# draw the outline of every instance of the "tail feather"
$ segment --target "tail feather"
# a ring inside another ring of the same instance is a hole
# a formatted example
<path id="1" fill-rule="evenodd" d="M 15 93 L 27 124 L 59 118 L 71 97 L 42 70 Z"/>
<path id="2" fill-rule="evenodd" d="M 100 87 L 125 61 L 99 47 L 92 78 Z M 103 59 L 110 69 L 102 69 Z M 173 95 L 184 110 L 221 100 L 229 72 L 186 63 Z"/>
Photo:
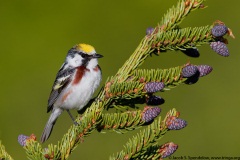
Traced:
<path id="1" fill-rule="evenodd" d="M 56 109 L 54 109 L 51 114 L 47 123 L 42 134 L 41 138 L 41 142 L 44 143 L 50 136 L 54 125 L 57 119 L 60 115 L 62 113 L 62 109 L 58 108 Z"/>

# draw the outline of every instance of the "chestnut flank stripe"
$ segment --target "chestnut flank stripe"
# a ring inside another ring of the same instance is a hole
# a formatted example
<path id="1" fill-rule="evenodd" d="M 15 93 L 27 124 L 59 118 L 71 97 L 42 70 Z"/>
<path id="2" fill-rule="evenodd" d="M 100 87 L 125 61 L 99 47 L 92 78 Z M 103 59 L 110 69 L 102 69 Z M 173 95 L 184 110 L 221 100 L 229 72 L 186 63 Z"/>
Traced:
<path id="1" fill-rule="evenodd" d="M 89 73 L 89 69 L 88 69 L 84 66 L 79 66 L 78 68 L 77 66 L 75 77 L 74 75 L 73 85 L 75 85 L 79 83 L 86 71 L 87 72 L 88 71 Z"/>

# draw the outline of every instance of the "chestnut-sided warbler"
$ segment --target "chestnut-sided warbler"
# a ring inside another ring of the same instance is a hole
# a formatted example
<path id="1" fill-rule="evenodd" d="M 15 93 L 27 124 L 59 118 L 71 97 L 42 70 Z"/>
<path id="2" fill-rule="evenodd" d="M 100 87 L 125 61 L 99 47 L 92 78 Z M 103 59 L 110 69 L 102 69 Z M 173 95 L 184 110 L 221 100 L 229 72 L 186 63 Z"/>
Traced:
<path id="1" fill-rule="evenodd" d="M 98 64 L 98 58 L 104 57 L 101 55 L 96 53 L 95 49 L 91 45 L 85 44 L 78 44 L 69 50 L 65 61 L 58 72 L 49 97 L 48 103 L 47 112 L 52 112 L 42 134 L 41 139 L 42 143 L 46 141 L 49 137 L 51 133 L 53 127 L 57 119 L 64 110 L 67 110 L 72 119 L 69 109 L 75 109 L 79 110 L 83 109 L 85 105 L 89 102 L 94 92 L 100 84 L 101 78 L 101 70 Z"/>

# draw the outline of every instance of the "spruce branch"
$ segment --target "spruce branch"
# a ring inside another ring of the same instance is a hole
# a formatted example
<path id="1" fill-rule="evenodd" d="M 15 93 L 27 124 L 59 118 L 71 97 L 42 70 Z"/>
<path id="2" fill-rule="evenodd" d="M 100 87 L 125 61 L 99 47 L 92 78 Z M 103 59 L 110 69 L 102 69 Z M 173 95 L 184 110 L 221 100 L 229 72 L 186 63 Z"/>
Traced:
<path id="1" fill-rule="evenodd" d="M 169 143 L 166 143 L 162 145 L 157 145 L 151 146 L 146 150 L 145 154 L 141 155 L 137 156 L 139 157 L 133 158 L 137 160 L 143 160 L 141 159 L 147 160 L 151 160 L 162 159 L 167 157 L 171 155 L 177 150 L 178 146 L 179 145 L 177 145 L 172 142 L 167 142 Z"/>
<path id="2" fill-rule="evenodd" d="M 140 110 L 136 111 L 131 111 L 120 113 L 115 113 L 109 114 L 111 113 L 102 114 L 102 121 L 98 128 L 99 131 L 106 130 L 106 129 L 115 131 L 119 133 L 124 133 L 123 129 L 127 131 L 133 130 L 140 127 L 140 126 L 144 124 L 144 122 L 141 118 L 142 111 Z"/>
<path id="3" fill-rule="evenodd" d="M 182 66 L 166 69 L 151 69 L 149 70 L 137 68 L 144 63 L 146 58 L 153 54 L 158 54 L 163 51 L 174 50 L 178 50 L 197 49 L 194 47 L 211 43 L 211 48 L 219 54 L 224 56 L 228 56 L 228 50 L 225 44 L 226 42 L 223 36 L 228 33 L 233 36 L 230 29 L 223 26 L 218 27 L 225 24 L 211 25 L 211 26 L 180 28 L 179 25 L 186 16 L 193 11 L 200 8 L 204 8 L 203 4 L 204 0 L 180 0 L 176 7 L 171 8 L 164 16 L 160 24 L 143 38 L 134 52 L 118 71 L 115 76 L 109 77 L 101 91 L 99 93 L 95 101 L 89 104 L 83 115 L 78 115 L 76 119 L 77 125 L 72 125 L 60 141 L 58 141 L 57 145 L 49 144 L 47 148 L 42 148 L 40 143 L 36 142 L 36 138 L 33 134 L 29 137 L 25 136 L 20 136 L 19 142 L 25 149 L 29 159 L 52 159 L 63 160 L 68 159 L 73 150 L 83 141 L 84 137 L 88 136 L 95 130 L 112 130 L 123 133 L 123 130 L 129 131 L 140 127 L 146 125 L 147 127 L 139 132 L 139 133 L 127 142 L 123 150 L 113 156 L 109 159 L 143 159 L 141 158 L 149 159 L 164 158 L 170 155 L 176 150 L 177 146 L 171 142 L 162 145 L 158 145 L 158 140 L 162 138 L 169 130 L 178 130 L 183 128 L 187 125 L 186 121 L 179 118 L 179 113 L 174 109 L 170 110 L 162 120 L 161 116 L 157 117 L 161 110 L 159 107 L 146 106 L 142 112 L 141 110 L 127 111 L 127 106 L 134 106 L 139 103 L 157 104 L 153 101 L 162 99 L 155 96 L 154 93 L 171 88 L 183 83 L 190 84 L 196 83 L 199 78 L 206 75 L 211 72 L 212 68 L 206 65 L 196 65 L 186 64 Z M 103 113 L 104 110 L 113 107 L 118 107 L 124 111 L 120 113 Z M 5 151 L 4 146 L 0 143 L 0 157 L 12 159 Z"/>
<path id="4" fill-rule="evenodd" d="M 95 130 L 97 125 L 102 121 L 101 117 L 104 104 L 104 102 L 98 101 L 92 103 L 91 107 L 87 108 L 83 116 L 81 116 L 79 115 L 76 120 L 76 122 L 80 125 L 72 125 L 68 131 L 64 136 L 61 141 L 59 147 L 60 152 L 56 154 L 59 156 L 55 158 L 64 159 L 68 159 L 68 157 L 77 146 L 80 142 L 82 142 L 84 137 L 88 136 L 90 134 Z M 106 100 L 105 103 L 107 102 Z"/>
<path id="5" fill-rule="evenodd" d="M 143 94 L 142 91 L 143 93 L 144 84 L 137 81 L 132 81 L 134 82 L 127 82 L 115 83 L 112 85 L 110 87 L 106 95 L 109 99 L 111 97 L 113 99 L 130 99 L 134 98 L 139 97 Z"/>
<path id="6" fill-rule="evenodd" d="M 40 143 L 37 142 L 35 138 L 31 138 L 26 140 L 27 142 L 25 147 L 24 148 L 26 151 L 29 159 L 57 159 L 61 160 L 68 159 L 73 150 L 76 148 L 79 143 L 83 141 L 83 138 L 89 135 L 92 131 L 96 129 L 96 125 L 100 122 L 99 117 L 101 114 L 99 110 L 103 104 L 103 102 L 99 101 L 93 103 L 91 107 L 87 108 L 84 115 L 81 117 L 80 115 L 76 120 L 76 122 L 80 125 L 72 125 L 66 134 L 65 134 L 60 142 L 58 142 L 58 145 L 51 145 L 53 144 L 48 145 L 48 148 L 42 149 Z"/>
<path id="7" fill-rule="evenodd" d="M 124 146 L 124 150 L 121 151 L 114 156 L 110 157 L 111 160 L 115 160 L 122 159 L 126 160 L 133 159 L 138 159 L 141 157 L 145 156 L 150 146 L 152 146 L 156 145 L 156 142 L 164 136 L 168 130 L 166 123 L 166 122 L 168 118 L 173 116 L 174 117 L 179 116 L 179 112 L 176 111 L 176 109 L 173 109 L 169 111 L 164 119 L 165 120 L 161 120 L 161 117 L 160 117 L 153 122 L 152 124 L 147 126 L 147 128 L 141 131 L 135 136 L 126 143 L 126 146 Z"/>
<path id="8" fill-rule="evenodd" d="M 21 135 L 19 135 L 18 139 L 19 143 L 23 146 L 26 151 L 26 152 L 28 159 L 43 159 L 43 154 L 41 145 L 35 140 L 37 139 L 35 135 L 33 134 L 29 136 Z"/>
<path id="9" fill-rule="evenodd" d="M 163 82 L 165 87 L 163 89 L 167 90 L 167 88 L 172 88 L 186 81 L 186 78 L 182 77 L 181 73 L 183 68 L 185 65 L 181 66 L 175 67 L 174 68 L 164 69 L 149 69 L 151 70 L 143 69 L 135 69 L 130 76 L 125 82 L 117 83 L 112 84 L 110 81 L 105 87 L 106 93 L 106 98 L 111 98 L 115 100 L 115 103 L 117 100 L 130 99 L 134 99 L 142 97 L 146 96 L 147 92 L 145 89 L 146 84 L 149 82 Z"/>
<path id="10" fill-rule="evenodd" d="M 13 158 L 9 155 L 5 149 L 5 147 L 0 140 L 0 160 L 13 160 Z"/>
<path id="11" fill-rule="evenodd" d="M 191 28 L 191 27 L 180 29 L 175 29 L 170 31 L 164 32 L 158 32 L 156 35 L 156 37 L 151 47 L 159 51 L 172 50 L 186 50 L 187 48 L 191 48 L 194 46 L 200 46 L 204 44 L 207 44 L 212 41 L 215 41 L 213 37 L 212 35 L 211 37 L 211 30 L 213 26 L 206 26 L 202 27 L 197 27 Z"/>
<path id="12" fill-rule="evenodd" d="M 149 122 L 151 122 L 160 114 L 161 110 L 159 107 L 153 107 L 145 106 L 144 110 L 142 112 L 141 110 L 135 111 L 129 111 L 121 113 L 116 113 L 108 114 L 110 113 L 104 114 L 102 114 L 102 121 L 98 128 L 99 131 L 106 130 L 112 130 L 117 132 L 118 133 L 125 133 L 125 131 L 128 131 L 134 130 L 144 125 L 149 124 Z M 124 132 L 123 129 L 125 130 Z"/>
<path id="13" fill-rule="evenodd" d="M 112 108 L 113 107 L 120 110 L 126 110 L 130 107 L 135 108 L 135 104 L 142 104 L 147 102 L 146 98 L 148 98 L 150 93 L 151 94 L 159 91 L 163 91 L 171 89 L 181 84 L 189 84 L 196 83 L 199 77 L 209 74 L 212 70 L 211 66 L 203 65 L 193 65 L 189 63 L 183 65 L 167 69 L 135 69 L 132 74 L 125 82 L 117 83 L 112 84 L 110 81 L 105 87 L 106 92 L 105 97 L 112 99 L 112 104 L 108 107 Z M 191 80 L 194 79 L 194 81 Z"/>
<path id="14" fill-rule="evenodd" d="M 197 9 L 203 9 L 207 7 L 204 7 L 203 2 L 206 0 L 179 0 L 178 5 L 177 3 L 176 7 L 174 6 L 167 11 L 167 12 L 163 17 L 161 22 L 158 26 L 157 30 L 165 31 L 174 29 L 178 27 L 178 26 L 187 15 L 192 11 L 193 11 Z"/>
<path id="15" fill-rule="evenodd" d="M 187 79 L 185 77 L 184 79 L 181 75 L 182 70 L 183 66 L 177 66 L 179 67 L 175 67 L 167 69 L 138 69 L 133 72 L 133 74 L 134 78 L 138 81 L 151 82 L 164 82 L 165 87 L 169 87 L 181 84 L 182 83 Z"/>

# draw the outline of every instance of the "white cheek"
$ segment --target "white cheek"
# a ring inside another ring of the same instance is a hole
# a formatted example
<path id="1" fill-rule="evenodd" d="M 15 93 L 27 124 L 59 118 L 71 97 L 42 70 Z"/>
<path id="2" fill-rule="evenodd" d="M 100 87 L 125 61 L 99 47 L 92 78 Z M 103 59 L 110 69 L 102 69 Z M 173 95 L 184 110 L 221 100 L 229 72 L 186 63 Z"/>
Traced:
<path id="1" fill-rule="evenodd" d="M 70 66 L 75 67 L 80 66 L 82 62 L 82 60 L 81 56 L 77 55 L 73 58 L 68 58 L 67 60 Z"/>

